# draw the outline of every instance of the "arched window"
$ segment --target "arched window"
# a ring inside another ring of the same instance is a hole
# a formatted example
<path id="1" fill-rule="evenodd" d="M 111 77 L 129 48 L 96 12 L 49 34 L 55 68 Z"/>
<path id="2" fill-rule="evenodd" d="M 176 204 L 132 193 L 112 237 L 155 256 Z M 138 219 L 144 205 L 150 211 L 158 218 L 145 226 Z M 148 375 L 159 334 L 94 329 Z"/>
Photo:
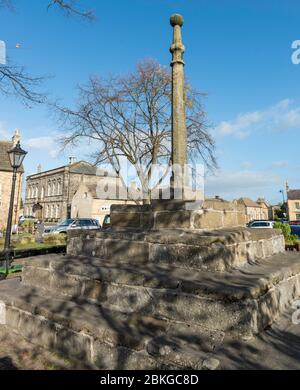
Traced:
<path id="1" fill-rule="evenodd" d="M 55 218 L 55 205 L 52 205 L 51 212 L 51 218 Z"/>
<path id="2" fill-rule="evenodd" d="M 53 180 L 52 185 L 52 196 L 56 195 L 56 180 Z"/>
<path id="3" fill-rule="evenodd" d="M 56 205 L 56 217 L 57 219 L 60 218 L 60 205 Z"/>
<path id="4" fill-rule="evenodd" d="M 60 178 L 57 182 L 57 195 L 61 195 L 62 193 L 62 183 Z"/>
<path id="5" fill-rule="evenodd" d="M 38 198 L 38 184 L 36 184 L 35 187 L 35 196 L 33 197 Z"/>
<path id="6" fill-rule="evenodd" d="M 50 196 L 51 196 L 51 183 L 49 180 L 47 188 L 47 195 Z"/>

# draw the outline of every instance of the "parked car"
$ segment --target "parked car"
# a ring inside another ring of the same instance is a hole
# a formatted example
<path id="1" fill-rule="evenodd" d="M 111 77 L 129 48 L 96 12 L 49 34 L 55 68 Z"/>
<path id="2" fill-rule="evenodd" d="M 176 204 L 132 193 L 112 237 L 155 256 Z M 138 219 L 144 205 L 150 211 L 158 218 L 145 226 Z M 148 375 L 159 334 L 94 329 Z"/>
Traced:
<path id="1" fill-rule="evenodd" d="M 249 228 L 267 228 L 272 229 L 274 226 L 274 222 L 272 221 L 256 221 L 252 222 L 249 226 Z"/>
<path id="2" fill-rule="evenodd" d="M 296 235 L 300 238 L 300 224 L 290 224 L 291 230 L 291 234 Z"/>
<path id="3" fill-rule="evenodd" d="M 75 219 L 68 219 L 57 225 L 53 227 L 49 227 L 45 229 L 45 233 L 48 234 L 65 234 L 70 230 L 76 230 L 74 229 L 81 230 L 99 229 L 102 227 L 96 219 L 81 219 L 77 218 Z"/>
<path id="4" fill-rule="evenodd" d="M 300 225 L 300 221 L 298 220 L 294 221 L 290 221 L 289 224 L 292 225 Z"/>
<path id="5" fill-rule="evenodd" d="M 111 215 L 106 215 L 104 218 L 102 225 L 102 229 L 105 230 L 109 229 L 111 227 L 110 216 Z"/>

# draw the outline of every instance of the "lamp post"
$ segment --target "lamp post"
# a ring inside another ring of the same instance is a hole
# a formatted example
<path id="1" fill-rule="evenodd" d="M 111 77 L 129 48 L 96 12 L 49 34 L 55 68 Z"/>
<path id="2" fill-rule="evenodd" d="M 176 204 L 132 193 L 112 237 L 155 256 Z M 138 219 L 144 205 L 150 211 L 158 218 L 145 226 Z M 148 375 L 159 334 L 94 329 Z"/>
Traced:
<path id="1" fill-rule="evenodd" d="M 7 223 L 6 233 L 4 246 L 5 260 L 5 265 L 6 275 L 8 274 L 10 258 L 11 235 L 12 227 L 12 221 L 14 208 L 15 188 L 16 183 L 17 171 L 20 168 L 27 153 L 27 152 L 22 149 L 20 145 L 20 140 L 12 149 L 11 148 L 8 152 L 10 163 L 13 169 L 12 186 L 11 192 L 9 209 Z"/>

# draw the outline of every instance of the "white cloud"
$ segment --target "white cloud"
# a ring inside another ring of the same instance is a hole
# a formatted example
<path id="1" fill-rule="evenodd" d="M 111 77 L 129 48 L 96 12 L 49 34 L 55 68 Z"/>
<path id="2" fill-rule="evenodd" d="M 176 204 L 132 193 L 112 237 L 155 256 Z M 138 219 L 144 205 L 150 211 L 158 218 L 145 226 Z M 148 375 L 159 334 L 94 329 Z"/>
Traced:
<path id="1" fill-rule="evenodd" d="M 49 149 L 52 147 L 53 147 L 54 142 L 54 138 L 50 136 L 45 136 L 41 137 L 31 138 L 24 141 L 25 144 L 29 147 L 35 149 Z"/>
<path id="2" fill-rule="evenodd" d="M 230 121 L 224 121 L 218 124 L 213 131 L 215 135 L 224 136 L 233 136 L 240 139 L 248 137 L 253 131 L 260 130 L 283 131 L 300 126 L 300 107 L 291 108 L 292 101 L 289 99 L 284 99 L 275 105 L 263 110 L 239 114 L 236 118 Z"/>
<path id="3" fill-rule="evenodd" d="M 274 161 L 272 164 L 273 167 L 282 168 L 287 167 L 289 164 L 289 162 L 285 160 L 280 160 L 278 161 Z"/>
<path id="4" fill-rule="evenodd" d="M 282 179 L 280 176 L 269 171 L 261 171 L 257 172 L 248 170 L 244 170 L 240 171 L 219 171 L 216 175 L 205 178 L 205 193 L 209 196 L 213 196 L 218 195 L 228 199 L 239 198 L 244 196 L 248 196 L 256 199 L 257 197 L 264 196 L 271 192 L 277 193 L 282 183 Z"/>
<path id="5" fill-rule="evenodd" d="M 24 145 L 32 149 L 41 151 L 42 150 L 46 151 L 49 153 L 50 157 L 55 158 L 57 157 L 59 152 L 59 148 L 57 146 L 57 136 L 55 135 L 49 135 L 51 136 L 47 136 L 35 137 L 24 140 Z"/>

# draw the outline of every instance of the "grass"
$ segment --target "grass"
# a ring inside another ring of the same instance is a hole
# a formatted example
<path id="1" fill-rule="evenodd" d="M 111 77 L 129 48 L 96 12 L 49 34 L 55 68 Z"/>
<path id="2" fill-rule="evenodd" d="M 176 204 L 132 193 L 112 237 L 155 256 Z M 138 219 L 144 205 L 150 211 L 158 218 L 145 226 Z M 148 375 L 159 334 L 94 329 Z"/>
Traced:
<path id="1" fill-rule="evenodd" d="M 17 273 L 22 271 L 22 266 L 20 265 L 14 265 L 9 268 L 8 274 L 12 274 Z M 6 272 L 6 271 L 5 267 L 0 267 L 0 274 L 5 274 Z"/>
<path id="2" fill-rule="evenodd" d="M 27 250 L 34 249 L 46 249 L 55 246 L 63 245 L 64 244 L 55 245 L 52 243 L 28 243 L 26 244 L 22 244 L 12 245 L 12 249 L 15 250 L 24 250 L 29 249 Z M 4 247 L 3 248 L 3 244 L 0 244 L 0 251 L 3 251 Z"/>

